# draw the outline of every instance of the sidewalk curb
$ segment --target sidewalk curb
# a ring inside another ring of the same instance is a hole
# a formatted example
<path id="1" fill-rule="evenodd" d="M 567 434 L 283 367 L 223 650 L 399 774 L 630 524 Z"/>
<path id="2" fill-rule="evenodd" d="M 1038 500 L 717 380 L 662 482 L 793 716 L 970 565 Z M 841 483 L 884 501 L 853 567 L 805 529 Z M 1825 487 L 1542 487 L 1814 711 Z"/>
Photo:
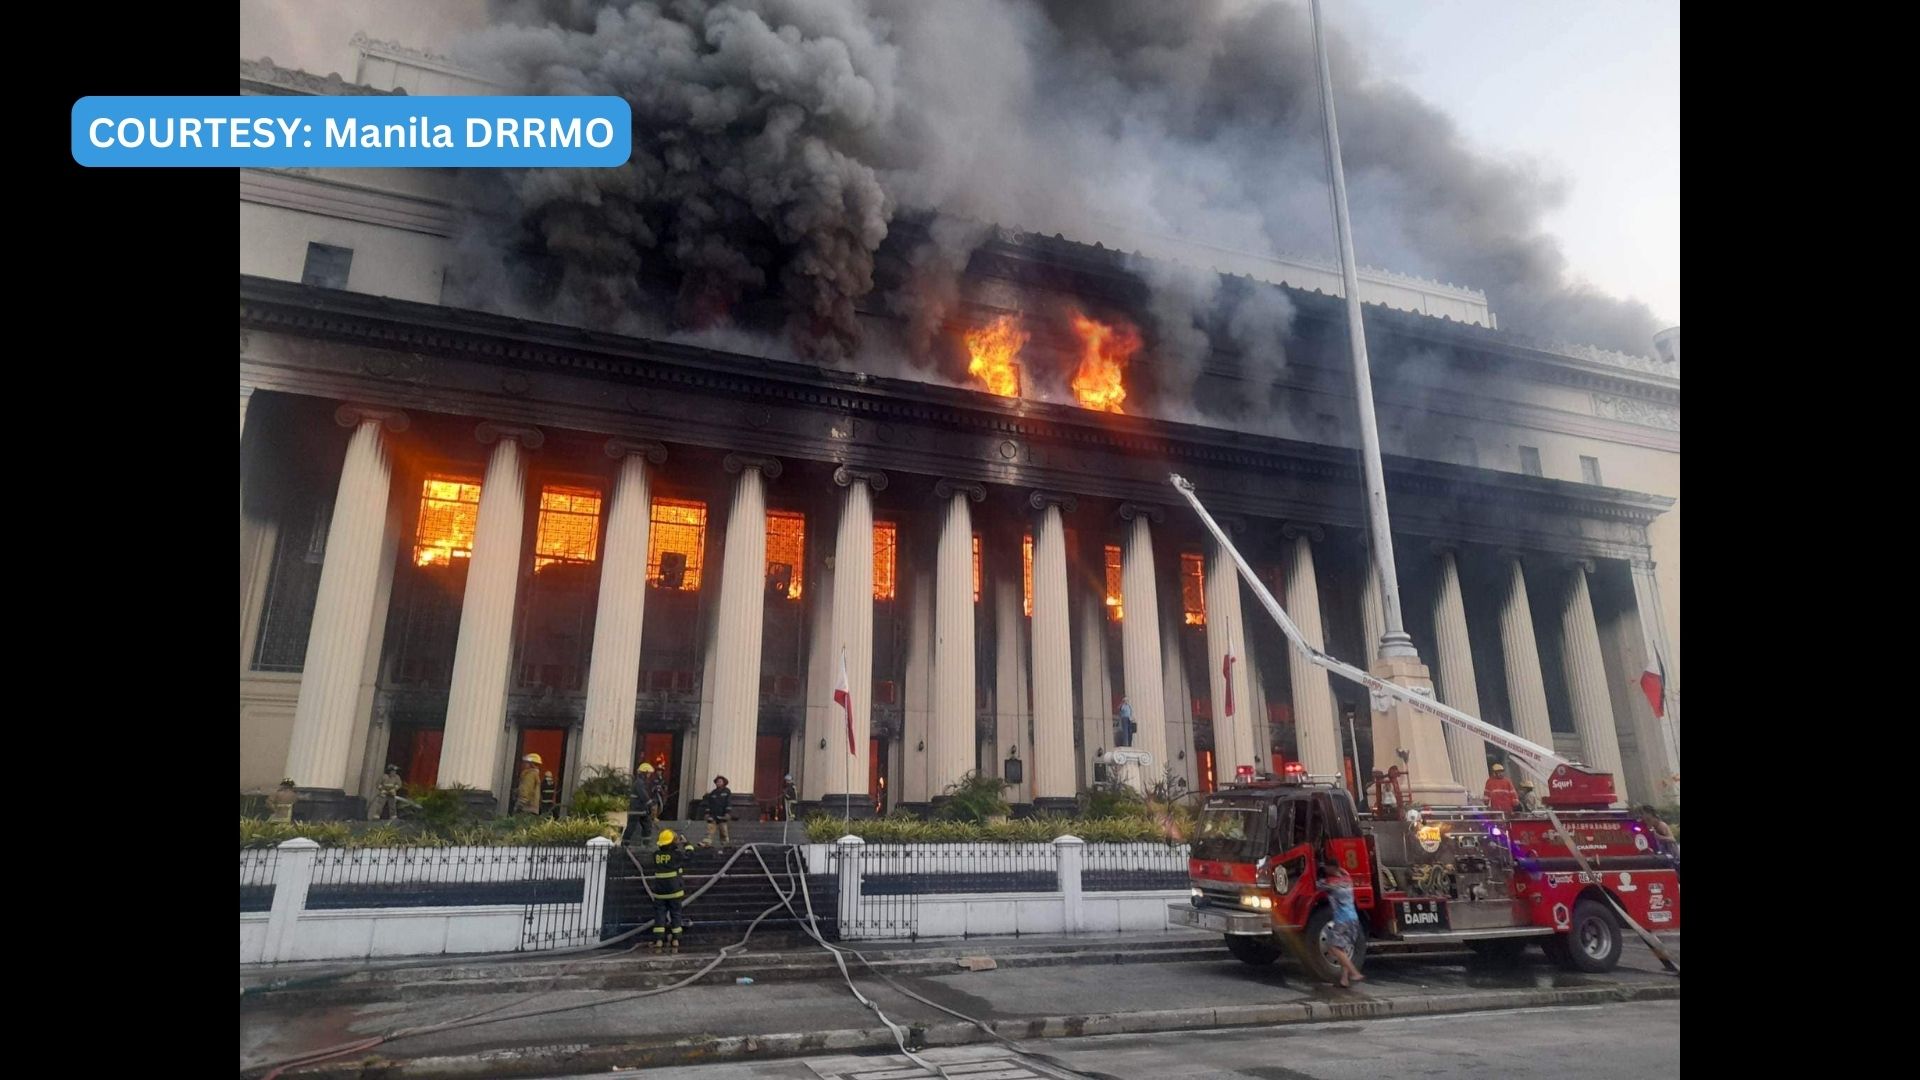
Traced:
<path id="1" fill-rule="evenodd" d="M 286 1075 L 307 1080 L 436 1080 L 525 1077 L 748 1060 L 769 1060 L 831 1053 L 898 1049 L 885 1027 L 741 1036 L 699 1036 L 656 1043 L 554 1044 L 453 1055 L 395 1059 L 371 1055 L 353 1063 L 325 1064 L 291 1071 Z M 1153 1033 L 1210 1028 L 1287 1025 L 1506 1010 L 1547 1006 L 1577 1006 L 1680 999 L 1678 982 L 1667 984 L 1491 991 L 1469 995 L 1410 995 L 1405 997 L 1210 1007 L 996 1021 L 989 1024 L 1001 1036 L 1014 1040 Z M 911 1027 L 919 1048 L 968 1045 L 993 1041 L 973 1025 L 955 1020 Z"/>

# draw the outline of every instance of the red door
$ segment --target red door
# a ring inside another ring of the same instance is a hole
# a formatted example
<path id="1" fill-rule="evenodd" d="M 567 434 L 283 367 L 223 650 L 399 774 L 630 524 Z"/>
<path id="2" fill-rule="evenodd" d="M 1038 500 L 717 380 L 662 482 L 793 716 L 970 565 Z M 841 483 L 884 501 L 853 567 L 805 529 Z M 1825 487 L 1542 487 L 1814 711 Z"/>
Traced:
<path id="1" fill-rule="evenodd" d="M 553 778 L 556 796 L 564 801 L 565 783 L 566 779 L 564 772 L 567 732 L 566 728 L 521 728 L 510 785 L 517 783 L 522 767 L 521 762 L 528 753 L 537 754 L 541 759 L 540 770 Z"/>
<path id="2" fill-rule="evenodd" d="M 778 735 L 758 735 L 756 741 L 756 756 L 752 790 L 759 808 L 759 820 L 773 820 L 773 809 L 778 805 L 780 795 L 784 787 L 784 777 L 787 771 L 788 753 L 787 737 Z"/>
<path id="3" fill-rule="evenodd" d="M 387 762 L 399 766 L 403 782 L 409 788 L 431 788 L 436 784 L 443 729 L 408 725 L 396 727 L 389 745 Z"/>

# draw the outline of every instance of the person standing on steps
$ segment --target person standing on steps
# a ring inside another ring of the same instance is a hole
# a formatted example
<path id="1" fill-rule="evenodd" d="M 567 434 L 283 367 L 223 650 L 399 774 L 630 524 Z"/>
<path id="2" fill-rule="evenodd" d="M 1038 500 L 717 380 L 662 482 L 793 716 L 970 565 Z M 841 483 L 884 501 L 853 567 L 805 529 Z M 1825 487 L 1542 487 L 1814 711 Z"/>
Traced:
<path id="1" fill-rule="evenodd" d="M 675 953 L 679 950 L 685 923 L 680 907 L 685 897 L 684 871 L 686 860 L 695 850 L 693 846 L 685 843 L 670 829 L 664 829 L 658 835 L 656 849 L 652 857 L 649 890 L 656 906 L 652 929 L 653 947 L 657 951 L 664 947 Z"/>
<path id="2" fill-rule="evenodd" d="M 629 801 L 627 828 L 622 837 L 621 844 L 630 846 L 638 839 L 652 834 L 654 822 L 658 815 L 660 798 L 654 783 L 654 768 L 650 763 L 642 761 L 638 766 L 634 775 Z"/>
<path id="3" fill-rule="evenodd" d="M 724 776 L 716 776 L 714 781 L 715 787 L 701 799 L 708 832 L 699 847 L 712 847 L 717 835 L 722 853 L 731 850 L 729 823 L 732 819 L 731 808 L 732 793 L 729 787 L 729 780 Z"/>

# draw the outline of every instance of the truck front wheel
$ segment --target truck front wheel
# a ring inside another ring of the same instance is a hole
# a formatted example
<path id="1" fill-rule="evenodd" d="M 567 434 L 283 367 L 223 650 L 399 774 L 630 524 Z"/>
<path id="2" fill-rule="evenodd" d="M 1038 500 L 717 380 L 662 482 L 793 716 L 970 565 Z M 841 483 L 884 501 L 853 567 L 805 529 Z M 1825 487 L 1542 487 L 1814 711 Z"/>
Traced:
<path id="1" fill-rule="evenodd" d="M 1225 935 L 1226 946 L 1231 955 L 1243 963 L 1258 966 L 1270 965 L 1280 956 L 1280 950 L 1271 938 L 1242 935 Z"/>
<path id="2" fill-rule="evenodd" d="M 1574 904 L 1569 933 L 1546 940 L 1543 944 L 1550 959 L 1569 969 L 1587 973 L 1606 973 L 1617 967 L 1624 946 L 1622 927 L 1615 913 L 1604 902 L 1587 897 Z"/>
<path id="3" fill-rule="evenodd" d="M 1337 983 L 1342 975 L 1342 969 L 1328 947 L 1329 929 L 1332 923 L 1332 908 L 1323 906 L 1311 916 L 1302 935 L 1301 960 L 1306 969 L 1314 978 L 1327 983 Z M 1366 944 L 1363 924 L 1350 958 L 1356 970 L 1364 971 Z"/>

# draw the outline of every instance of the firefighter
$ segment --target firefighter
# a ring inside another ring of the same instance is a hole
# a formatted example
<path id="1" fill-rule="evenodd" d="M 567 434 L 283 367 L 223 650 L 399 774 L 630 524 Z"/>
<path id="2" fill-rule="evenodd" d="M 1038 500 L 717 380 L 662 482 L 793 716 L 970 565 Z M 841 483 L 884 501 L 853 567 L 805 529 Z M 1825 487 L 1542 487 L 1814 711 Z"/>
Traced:
<path id="1" fill-rule="evenodd" d="M 369 820 L 384 820 L 398 817 L 398 798 L 403 785 L 398 764 L 389 763 L 382 778 L 377 787 L 376 797 L 370 806 Z"/>
<path id="2" fill-rule="evenodd" d="M 641 761 L 635 772 L 629 802 L 627 829 L 622 837 L 622 844 L 631 844 L 636 838 L 651 835 L 660 800 L 654 784 L 654 767 L 649 763 Z"/>
<path id="3" fill-rule="evenodd" d="M 699 846 L 705 848 L 712 847 L 717 834 L 722 852 L 730 850 L 731 845 L 729 823 L 732 819 L 730 805 L 732 796 L 726 776 L 716 776 L 714 781 L 715 787 L 701 799 L 708 832 Z"/>
<path id="4" fill-rule="evenodd" d="M 783 785 L 781 797 L 783 812 L 783 820 L 791 820 L 798 800 L 797 789 L 791 774 L 786 774 L 783 779 Z"/>
<path id="5" fill-rule="evenodd" d="M 685 923 L 681 911 L 681 904 L 685 896 L 684 873 L 686 857 L 695 850 L 692 845 L 681 843 L 672 829 L 663 829 L 658 835 L 650 877 L 649 890 L 655 902 L 655 913 L 652 930 L 654 950 L 667 949 L 678 952 Z"/>
<path id="6" fill-rule="evenodd" d="M 270 820 L 274 822 L 291 823 L 293 819 L 293 811 L 297 801 L 296 782 L 291 778 L 284 778 L 276 791 L 269 796 L 269 804 L 271 809 Z"/>
<path id="7" fill-rule="evenodd" d="M 1506 777 L 1504 765 L 1494 762 L 1490 767 L 1490 775 L 1483 788 L 1483 798 L 1491 810 L 1504 813 L 1513 811 L 1518 803 L 1518 795 L 1511 781 Z"/>
<path id="8" fill-rule="evenodd" d="M 560 817 L 560 785 L 554 781 L 552 771 L 540 773 L 540 813 L 542 817 Z"/>
<path id="9" fill-rule="evenodd" d="M 1520 786 L 1518 802 L 1519 807 L 1523 812 L 1532 813 L 1539 813 L 1541 805 L 1536 793 L 1535 784 L 1530 780 L 1523 780 Z"/>
<path id="10" fill-rule="evenodd" d="M 538 815 L 540 809 L 541 787 L 540 767 L 543 759 L 536 753 L 527 753 L 522 760 L 524 767 L 518 775 L 511 812 L 518 814 Z"/>

